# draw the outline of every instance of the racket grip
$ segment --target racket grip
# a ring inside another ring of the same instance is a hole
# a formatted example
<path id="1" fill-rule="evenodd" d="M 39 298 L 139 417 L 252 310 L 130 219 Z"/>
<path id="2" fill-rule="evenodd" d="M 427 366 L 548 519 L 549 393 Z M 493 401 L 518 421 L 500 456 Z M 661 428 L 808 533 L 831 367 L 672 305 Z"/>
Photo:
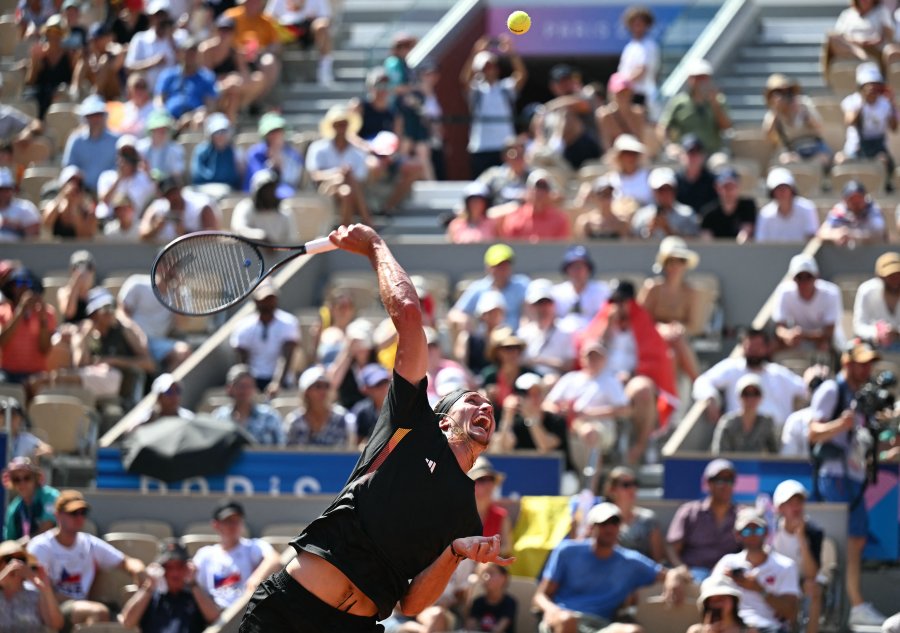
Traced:
<path id="1" fill-rule="evenodd" d="M 313 254 L 336 250 L 338 247 L 332 243 L 328 237 L 322 237 L 310 241 L 305 244 L 306 253 L 311 255 Z"/>

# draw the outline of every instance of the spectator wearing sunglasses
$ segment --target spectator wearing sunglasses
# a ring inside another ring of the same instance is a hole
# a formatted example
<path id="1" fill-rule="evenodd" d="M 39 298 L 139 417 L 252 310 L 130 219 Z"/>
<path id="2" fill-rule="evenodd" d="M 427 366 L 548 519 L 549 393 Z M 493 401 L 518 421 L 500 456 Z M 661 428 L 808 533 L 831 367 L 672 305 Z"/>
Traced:
<path id="1" fill-rule="evenodd" d="M 664 543 L 659 522 L 654 511 L 637 506 L 638 481 L 633 470 L 624 466 L 616 466 L 609 474 L 604 486 L 604 497 L 619 508 L 621 519 L 618 542 L 623 547 L 634 550 L 659 563 L 665 562 L 666 557 Z"/>
<path id="2" fill-rule="evenodd" d="M 776 437 L 774 421 L 770 416 L 759 413 L 759 407 L 763 394 L 761 379 L 755 374 L 746 374 L 738 380 L 736 389 L 739 395 L 739 409 L 720 417 L 715 429 L 712 445 L 712 453 L 716 455 L 727 452 L 756 453 L 767 453 L 774 454 L 779 452 L 779 443 Z"/>
<path id="3" fill-rule="evenodd" d="M 665 582 L 666 597 L 677 603 L 683 598 L 683 587 L 691 581 L 686 569 L 668 569 L 637 552 L 619 546 L 618 539 L 622 519 L 620 510 L 614 503 L 604 502 L 595 506 L 588 512 L 587 522 L 591 527 L 590 539 L 578 540 L 564 540 L 550 555 L 539 586 L 533 600 L 534 607 L 543 611 L 541 631 L 603 631 L 607 633 L 633 633 L 644 630 L 634 625 L 615 623 L 614 617 L 621 604 L 637 589 L 658 582 Z"/>
<path id="4" fill-rule="evenodd" d="M 74 490 L 66 490 L 61 492 L 55 503 L 57 527 L 44 533 L 29 541 L 27 549 L 46 570 L 54 591 L 62 601 L 60 607 L 66 619 L 66 626 L 110 621 L 110 611 L 104 604 L 87 599 L 99 569 L 119 568 L 132 575 L 139 586 L 146 578 L 144 565 L 140 560 L 127 556 L 101 539 L 83 531 L 90 507 L 81 492 Z"/>
<path id="5" fill-rule="evenodd" d="M 58 630 L 64 625 L 64 619 L 45 569 L 37 564 L 36 559 L 25 551 L 22 545 L 11 540 L 0 543 L 0 631 L 14 631 L 20 633 L 27 633 L 49 630 Z"/>
<path id="6" fill-rule="evenodd" d="M 564 240 L 571 237 L 571 226 L 567 215 L 557 205 L 557 189 L 552 176 L 542 168 L 531 172 L 527 180 L 525 202 L 514 211 L 503 217 L 499 230 L 499 236 L 504 239 L 517 239 L 535 242 L 554 240 Z"/>
<path id="7" fill-rule="evenodd" d="M 706 498 L 687 502 L 678 508 L 667 532 L 668 560 L 675 565 L 687 565 L 696 583 L 709 577 L 712 569 L 724 555 L 735 553 L 740 549 L 734 530 L 736 507 L 733 501 L 733 492 L 737 469 L 731 461 L 719 458 L 708 463 L 702 476 L 708 486 L 709 494 Z"/>
<path id="8" fill-rule="evenodd" d="M 3 472 L 2 479 L 4 487 L 16 497 L 8 505 L 5 518 L 3 534 L 4 540 L 27 540 L 54 527 L 56 523 L 54 512 L 54 505 L 59 494 L 59 490 L 43 484 L 43 476 L 36 464 L 26 457 L 14 457 Z"/>
<path id="9" fill-rule="evenodd" d="M 714 569 L 713 576 L 727 576 L 742 590 L 738 615 L 747 626 L 756 628 L 760 633 L 780 633 L 794 630 L 799 608 L 800 589 L 798 569 L 793 560 L 765 547 L 768 530 L 767 519 L 753 508 L 742 508 L 738 514 L 734 526 L 736 537 L 743 549 L 739 552 L 723 556 Z"/>

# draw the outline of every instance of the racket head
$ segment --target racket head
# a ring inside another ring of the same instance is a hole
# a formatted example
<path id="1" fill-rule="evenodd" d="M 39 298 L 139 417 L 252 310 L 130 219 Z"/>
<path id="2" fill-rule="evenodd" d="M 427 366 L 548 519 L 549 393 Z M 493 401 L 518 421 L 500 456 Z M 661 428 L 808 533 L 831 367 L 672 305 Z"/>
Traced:
<path id="1" fill-rule="evenodd" d="M 179 238 L 167 245 L 157 257 L 151 269 L 151 281 L 153 290 L 160 303 L 173 312 L 189 316 L 205 316 L 225 310 L 246 298 L 265 276 L 265 263 L 261 252 L 256 245 L 233 234 L 220 231 L 199 231 Z"/>

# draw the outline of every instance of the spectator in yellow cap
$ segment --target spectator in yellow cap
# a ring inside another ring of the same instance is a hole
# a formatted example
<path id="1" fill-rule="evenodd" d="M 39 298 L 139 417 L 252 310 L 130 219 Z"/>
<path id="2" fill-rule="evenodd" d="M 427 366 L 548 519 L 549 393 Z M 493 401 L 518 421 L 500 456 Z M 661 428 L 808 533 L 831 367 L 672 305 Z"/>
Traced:
<path id="1" fill-rule="evenodd" d="M 505 244 L 499 243 L 491 246 L 485 251 L 484 260 L 487 273 L 484 277 L 471 283 L 463 293 L 448 315 L 451 322 L 462 329 L 470 329 L 479 299 L 487 290 L 497 290 L 502 294 L 506 302 L 506 324 L 517 330 L 521 313 L 521 309 L 530 280 L 526 275 L 513 273 L 515 254 L 512 248 Z"/>

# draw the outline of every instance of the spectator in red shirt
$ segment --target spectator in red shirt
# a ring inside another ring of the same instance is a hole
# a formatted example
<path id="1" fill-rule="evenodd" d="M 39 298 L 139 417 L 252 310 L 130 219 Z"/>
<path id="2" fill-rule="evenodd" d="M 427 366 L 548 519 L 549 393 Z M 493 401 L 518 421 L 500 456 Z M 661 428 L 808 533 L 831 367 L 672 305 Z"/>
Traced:
<path id="1" fill-rule="evenodd" d="M 8 382 L 24 383 L 32 375 L 48 370 L 48 357 L 51 347 L 51 337 L 57 326 L 57 317 L 54 309 L 43 301 L 43 287 L 39 278 L 25 268 L 20 268 L 12 273 L 7 279 L 0 290 L 7 301 L 0 304 L 0 368 L 6 373 Z"/>
<path id="2" fill-rule="evenodd" d="M 499 232 L 502 239 L 516 239 L 534 242 L 549 240 L 563 240 L 571 238 L 571 225 L 567 214 L 556 206 L 554 197 L 555 185 L 552 177 L 546 170 L 536 169 L 529 175 L 526 186 L 525 202 L 517 209 L 503 219 Z"/>

